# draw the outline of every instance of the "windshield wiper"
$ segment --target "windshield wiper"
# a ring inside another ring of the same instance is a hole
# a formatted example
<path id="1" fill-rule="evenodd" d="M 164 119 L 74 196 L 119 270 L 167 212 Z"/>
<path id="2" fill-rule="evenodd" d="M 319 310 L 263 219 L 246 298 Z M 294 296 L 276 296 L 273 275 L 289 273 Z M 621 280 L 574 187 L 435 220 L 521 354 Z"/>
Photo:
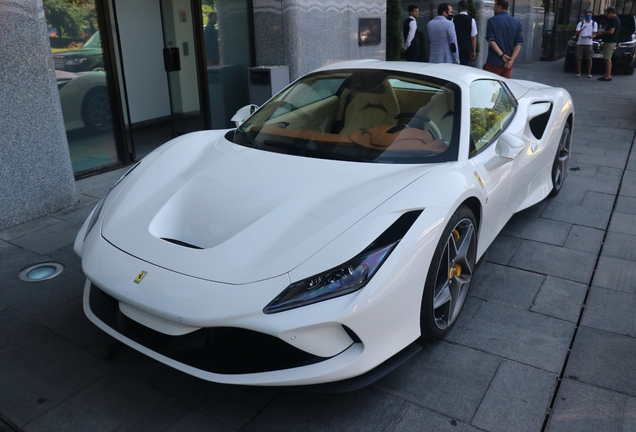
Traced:
<path id="1" fill-rule="evenodd" d="M 248 142 L 252 147 L 256 148 L 258 147 L 255 141 L 248 136 L 247 132 L 246 132 L 239 128 L 237 128 L 236 131 L 237 132 L 241 134 Z"/>
<path id="2" fill-rule="evenodd" d="M 365 159 L 345 154 L 329 152 L 311 149 L 305 149 L 299 154 L 304 157 L 304 155 L 324 159 L 337 160 L 359 162 L 369 162 L 374 163 L 374 160 Z"/>
<path id="3" fill-rule="evenodd" d="M 289 150 L 291 155 L 313 157 L 322 159 L 339 160 L 361 162 L 374 162 L 374 161 L 344 154 L 325 151 L 312 148 L 306 146 L 301 146 L 279 141 L 267 140 L 263 140 L 264 144 L 268 146 Z"/>

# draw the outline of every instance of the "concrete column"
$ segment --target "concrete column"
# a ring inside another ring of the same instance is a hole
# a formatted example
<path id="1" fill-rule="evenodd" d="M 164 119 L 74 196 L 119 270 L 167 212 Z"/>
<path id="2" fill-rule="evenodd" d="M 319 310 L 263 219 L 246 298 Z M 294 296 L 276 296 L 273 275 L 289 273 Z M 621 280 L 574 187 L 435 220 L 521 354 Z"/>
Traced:
<path id="1" fill-rule="evenodd" d="M 0 0 L 0 86 L 0 230 L 4 229 L 59 210 L 74 204 L 76 197 L 75 185 L 59 98 L 42 4 L 42 0 Z"/>
<path id="2" fill-rule="evenodd" d="M 284 65 L 289 66 L 291 80 L 324 65 L 345 60 L 374 58 L 384 60 L 386 56 L 386 0 L 253 0 L 256 53 L 257 66 Z M 382 39 L 380 45 L 358 46 L 358 18 L 381 18 L 381 29 Z"/>

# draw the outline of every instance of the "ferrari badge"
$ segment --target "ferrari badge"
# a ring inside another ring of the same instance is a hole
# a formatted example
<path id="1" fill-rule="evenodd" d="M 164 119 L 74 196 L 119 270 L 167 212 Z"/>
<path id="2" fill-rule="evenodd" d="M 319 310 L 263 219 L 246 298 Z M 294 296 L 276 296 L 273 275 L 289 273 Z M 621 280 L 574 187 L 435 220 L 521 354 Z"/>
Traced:
<path id="1" fill-rule="evenodd" d="M 139 284 L 145 276 L 148 273 L 145 271 L 141 271 L 134 280 L 134 283 Z"/>

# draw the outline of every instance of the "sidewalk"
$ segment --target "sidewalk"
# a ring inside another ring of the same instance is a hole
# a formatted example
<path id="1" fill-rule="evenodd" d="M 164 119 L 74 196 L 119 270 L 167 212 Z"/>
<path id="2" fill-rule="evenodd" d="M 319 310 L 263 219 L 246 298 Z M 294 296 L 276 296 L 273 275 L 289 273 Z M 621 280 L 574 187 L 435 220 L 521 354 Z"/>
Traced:
<path id="1" fill-rule="evenodd" d="M 636 134 L 636 76 L 615 75 L 610 83 L 564 73 L 562 61 L 516 65 L 513 77 L 568 88 L 574 100 L 576 113 L 569 175 L 560 194 L 514 216 L 489 250 L 488 260 L 477 272 L 463 314 L 447 340 L 427 344 L 419 354 L 378 382 L 354 393 L 332 395 L 310 394 L 267 388 L 228 386 L 206 382 L 171 369 L 119 343 L 91 324 L 84 316 L 81 303 L 84 280 L 79 260 L 72 250 L 75 235 L 93 207 L 126 168 L 78 181 L 79 204 L 71 208 L 0 232 L 0 431 L 104 431 L 108 430 L 153 431 L 337 431 L 636 431 L 636 152 L 631 152 Z M 19 271 L 30 265 L 48 260 L 64 264 L 62 275 L 47 281 L 29 283 L 18 280 Z"/>

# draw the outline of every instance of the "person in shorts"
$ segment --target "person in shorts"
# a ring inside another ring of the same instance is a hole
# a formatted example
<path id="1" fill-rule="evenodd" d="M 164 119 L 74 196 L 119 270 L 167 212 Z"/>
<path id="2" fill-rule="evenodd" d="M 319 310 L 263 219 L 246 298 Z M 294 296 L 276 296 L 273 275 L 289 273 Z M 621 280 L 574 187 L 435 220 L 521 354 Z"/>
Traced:
<path id="1" fill-rule="evenodd" d="M 578 36 L 577 44 L 575 52 L 577 63 L 577 77 L 580 77 L 582 60 L 585 59 L 588 63 L 588 78 L 592 78 L 591 69 L 592 71 L 592 55 L 593 39 L 597 36 L 598 28 L 598 24 L 591 19 L 593 14 L 591 10 L 586 10 L 584 21 L 578 23 L 576 30 L 576 36 Z"/>
<path id="2" fill-rule="evenodd" d="M 605 62 L 605 76 L 597 79 L 600 81 L 611 81 L 612 61 L 612 56 L 617 44 L 620 25 L 620 20 L 616 14 L 616 11 L 614 7 L 609 7 L 604 11 L 607 18 L 607 22 L 604 30 L 600 30 L 597 34 L 603 38 L 603 58 Z"/>

